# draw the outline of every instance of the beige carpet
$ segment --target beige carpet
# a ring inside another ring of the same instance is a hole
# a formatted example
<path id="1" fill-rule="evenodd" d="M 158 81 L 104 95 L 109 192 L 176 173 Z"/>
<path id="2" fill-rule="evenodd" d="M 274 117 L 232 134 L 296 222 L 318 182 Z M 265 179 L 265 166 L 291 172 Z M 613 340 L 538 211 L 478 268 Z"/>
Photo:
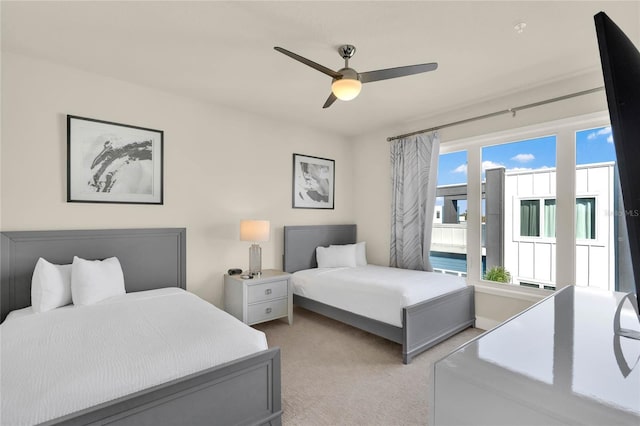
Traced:
<path id="1" fill-rule="evenodd" d="M 408 365 L 403 365 L 400 345 L 305 310 L 294 307 L 294 322 L 291 327 L 284 321 L 274 321 L 255 326 L 266 333 L 270 348 L 278 345 L 281 349 L 283 422 L 285 426 L 295 425 L 427 425 L 430 401 L 431 371 L 433 363 L 482 332 L 477 329 L 468 329 L 418 356 Z"/>

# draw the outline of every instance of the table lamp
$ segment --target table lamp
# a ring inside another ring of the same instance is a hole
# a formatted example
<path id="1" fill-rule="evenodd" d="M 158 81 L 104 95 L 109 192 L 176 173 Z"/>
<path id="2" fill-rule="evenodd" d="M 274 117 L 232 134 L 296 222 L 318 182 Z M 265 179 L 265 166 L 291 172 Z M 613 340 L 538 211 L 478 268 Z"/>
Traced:
<path id="1" fill-rule="evenodd" d="M 241 220 L 240 225 L 240 240 L 245 241 L 249 241 L 253 243 L 249 249 L 249 274 L 253 276 L 261 274 L 261 247 L 256 243 L 268 241 L 270 236 L 270 222 L 266 220 Z"/>

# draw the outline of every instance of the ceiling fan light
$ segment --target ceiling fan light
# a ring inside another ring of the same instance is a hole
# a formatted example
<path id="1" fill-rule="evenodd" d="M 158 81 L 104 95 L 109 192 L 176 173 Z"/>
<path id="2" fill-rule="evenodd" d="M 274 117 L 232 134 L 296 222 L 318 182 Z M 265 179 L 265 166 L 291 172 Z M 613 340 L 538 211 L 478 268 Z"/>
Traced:
<path id="1" fill-rule="evenodd" d="M 353 99 L 358 96 L 361 90 L 362 84 L 359 80 L 355 79 L 345 78 L 340 79 L 336 80 L 332 83 L 332 91 L 335 96 L 339 99 L 344 101 L 348 101 Z"/>

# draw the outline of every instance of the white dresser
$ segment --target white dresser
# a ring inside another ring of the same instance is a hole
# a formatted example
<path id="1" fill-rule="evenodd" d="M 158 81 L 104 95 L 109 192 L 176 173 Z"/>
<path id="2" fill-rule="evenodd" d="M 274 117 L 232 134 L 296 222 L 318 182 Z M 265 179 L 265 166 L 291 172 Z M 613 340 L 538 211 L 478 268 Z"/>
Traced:
<path id="1" fill-rule="evenodd" d="M 434 364 L 432 403 L 430 413 L 430 426 L 450 425 L 640 425 L 640 341 L 615 336 L 613 332 L 615 312 L 624 294 L 578 287 L 566 287 L 517 316 L 473 340 Z M 622 325 L 627 328 L 638 330 L 640 325 L 631 305 L 627 300 L 622 311 Z"/>
<path id="2" fill-rule="evenodd" d="M 251 279 L 244 279 L 239 275 L 224 275 L 224 310 L 249 325 L 255 324 L 280 318 L 287 317 L 289 324 L 292 324 L 293 317 L 292 313 L 293 299 L 289 273 L 271 269 L 262 271 L 262 274 Z"/>

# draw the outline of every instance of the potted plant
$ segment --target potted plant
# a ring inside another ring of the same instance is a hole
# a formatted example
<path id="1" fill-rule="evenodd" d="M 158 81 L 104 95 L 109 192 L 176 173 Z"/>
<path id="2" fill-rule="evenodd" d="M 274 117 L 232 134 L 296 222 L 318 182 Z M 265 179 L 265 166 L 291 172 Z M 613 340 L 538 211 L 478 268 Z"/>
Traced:
<path id="1" fill-rule="evenodd" d="M 506 270 L 504 266 L 494 266 L 486 271 L 484 278 L 486 280 L 498 282 L 503 283 L 511 283 L 511 278 L 510 271 Z"/>

